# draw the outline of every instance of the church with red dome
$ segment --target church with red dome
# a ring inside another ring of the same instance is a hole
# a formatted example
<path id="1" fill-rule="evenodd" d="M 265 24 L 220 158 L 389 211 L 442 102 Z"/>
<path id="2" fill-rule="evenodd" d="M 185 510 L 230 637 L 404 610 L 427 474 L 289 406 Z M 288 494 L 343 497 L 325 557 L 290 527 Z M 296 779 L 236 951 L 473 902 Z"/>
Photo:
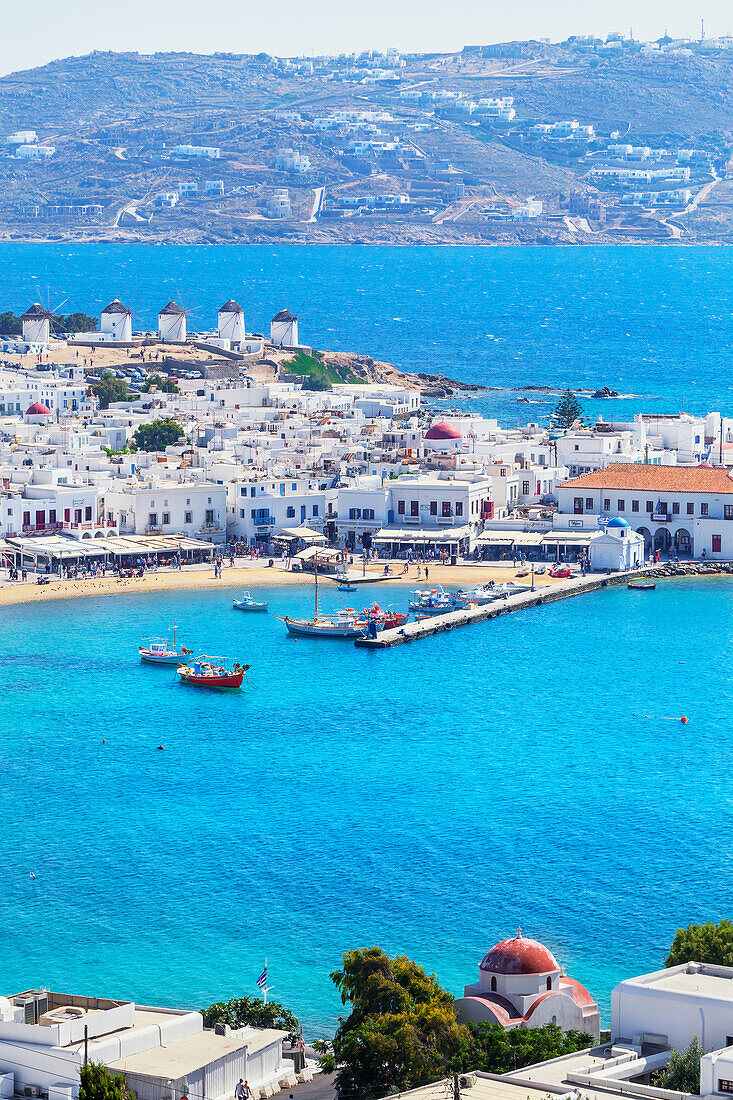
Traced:
<path id="1" fill-rule="evenodd" d="M 519 929 L 515 937 L 500 942 L 490 949 L 479 964 L 479 982 L 465 986 L 464 996 L 456 1001 L 457 1017 L 463 1022 L 497 1022 L 506 1029 L 543 1026 L 552 1022 L 564 1030 L 574 1029 L 588 1033 L 597 1042 L 600 1037 L 600 1015 L 597 1004 L 587 990 L 576 980 L 567 975 L 550 950 L 536 940 L 524 937 Z"/>

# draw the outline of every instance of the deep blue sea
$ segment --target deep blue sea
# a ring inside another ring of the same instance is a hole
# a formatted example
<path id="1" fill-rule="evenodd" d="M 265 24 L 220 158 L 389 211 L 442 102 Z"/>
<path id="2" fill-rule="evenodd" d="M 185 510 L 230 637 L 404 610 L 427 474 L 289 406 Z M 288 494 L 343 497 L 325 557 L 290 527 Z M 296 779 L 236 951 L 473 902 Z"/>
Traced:
<path id="1" fill-rule="evenodd" d="M 362 352 L 412 371 L 440 372 L 490 386 L 509 387 L 531 384 L 596 388 L 605 385 L 641 400 L 587 403 L 590 417 L 631 417 L 635 411 L 733 411 L 733 249 L 722 247 L 673 248 L 626 247 L 542 248 L 226 246 L 187 247 L 0 244 L 0 310 L 22 311 L 37 297 L 66 313 L 80 308 L 95 315 L 113 297 L 119 297 L 133 310 L 135 327 L 155 328 L 158 310 L 173 296 L 191 309 L 190 328 L 214 329 L 218 307 L 232 295 L 243 305 L 248 331 L 269 333 L 269 319 L 284 305 L 299 315 L 301 339 L 317 347 Z M 478 397 L 473 407 L 511 423 L 541 421 L 555 405 L 555 397 L 517 405 L 516 393 L 499 392 Z"/>
<path id="2" fill-rule="evenodd" d="M 373 944 L 412 956 L 459 994 L 487 948 L 517 930 L 538 938 L 597 996 L 607 1020 L 610 990 L 619 979 L 658 967 L 679 924 L 729 915 L 733 868 L 732 719 L 733 582 L 705 579 L 663 583 L 649 596 L 618 588 L 516 614 L 382 653 L 365 652 L 338 641 L 290 639 L 274 616 L 232 613 L 231 590 L 89 598 L 0 609 L 4 641 L 0 665 L 3 729 L 0 752 L 0 909 L 3 993 L 36 985 L 187 1006 L 254 992 L 266 956 L 273 993 L 302 1017 L 308 1037 L 331 1030 L 341 1005 L 328 977 L 346 949 Z M 177 684 L 174 670 L 140 665 L 135 648 L 141 636 L 165 633 L 175 619 L 189 643 L 252 663 L 245 690 L 237 694 L 207 693 Z M 298 612 L 312 605 L 309 588 L 267 589 L 273 613 Z M 407 589 L 390 589 L 390 600 L 402 607 Z M 334 591 L 322 597 L 327 608 L 344 598 Z"/>

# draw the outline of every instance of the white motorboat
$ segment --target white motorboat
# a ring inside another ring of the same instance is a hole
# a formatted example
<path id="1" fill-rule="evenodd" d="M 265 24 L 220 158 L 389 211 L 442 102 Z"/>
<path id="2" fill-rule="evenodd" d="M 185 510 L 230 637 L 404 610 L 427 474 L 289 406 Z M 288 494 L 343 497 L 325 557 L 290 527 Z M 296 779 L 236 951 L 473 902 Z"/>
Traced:
<path id="1" fill-rule="evenodd" d="M 269 607 L 269 602 L 259 602 L 254 600 L 247 590 L 240 599 L 233 598 L 233 609 L 244 611 L 248 611 L 267 612 Z"/>
<path id="2" fill-rule="evenodd" d="M 139 645 L 139 654 L 142 661 L 149 663 L 168 665 L 179 665 L 187 662 L 192 657 L 192 650 L 177 644 L 177 628 L 175 623 L 173 629 L 173 645 L 165 640 L 150 640 L 147 646 Z"/>

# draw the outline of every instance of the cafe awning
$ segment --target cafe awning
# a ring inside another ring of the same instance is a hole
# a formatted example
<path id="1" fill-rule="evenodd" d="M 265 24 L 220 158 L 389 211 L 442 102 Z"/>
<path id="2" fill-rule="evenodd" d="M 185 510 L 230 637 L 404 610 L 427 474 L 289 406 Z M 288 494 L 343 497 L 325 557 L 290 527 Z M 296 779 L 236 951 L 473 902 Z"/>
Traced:
<path id="1" fill-rule="evenodd" d="M 417 542 L 424 543 L 448 543 L 459 542 L 463 539 L 470 537 L 471 530 L 468 524 L 460 527 L 451 527 L 434 529 L 389 527 L 381 528 L 374 538 L 375 541 L 385 543 L 413 543 Z"/>

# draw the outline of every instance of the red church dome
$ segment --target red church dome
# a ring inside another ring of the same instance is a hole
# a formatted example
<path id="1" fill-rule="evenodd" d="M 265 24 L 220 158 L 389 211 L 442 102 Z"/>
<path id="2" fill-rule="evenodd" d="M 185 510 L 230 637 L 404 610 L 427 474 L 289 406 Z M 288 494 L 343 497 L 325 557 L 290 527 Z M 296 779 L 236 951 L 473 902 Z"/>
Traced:
<path id="1" fill-rule="evenodd" d="M 460 440 L 462 437 L 461 433 L 453 426 L 445 422 L 440 422 L 432 426 L 427 432 L 425 436 L 425 440 Z"/>
<path id="2" fill-rule="evenodd" d="M 29 407 L 26 411 L 26 415 L 52 415 L 50 410 L 43 402 L 36 402 Z"/>
<path id="3" fill-rule="evenodd" d="M 551 952 L 543 945 L 534 939 L 523 938 L 520 933 L 517 937 L 500 942 L 489 951 L 480 964 L 479 969 L 500 974 L 513 975 L 544 974 L 561 969 Z"/>

